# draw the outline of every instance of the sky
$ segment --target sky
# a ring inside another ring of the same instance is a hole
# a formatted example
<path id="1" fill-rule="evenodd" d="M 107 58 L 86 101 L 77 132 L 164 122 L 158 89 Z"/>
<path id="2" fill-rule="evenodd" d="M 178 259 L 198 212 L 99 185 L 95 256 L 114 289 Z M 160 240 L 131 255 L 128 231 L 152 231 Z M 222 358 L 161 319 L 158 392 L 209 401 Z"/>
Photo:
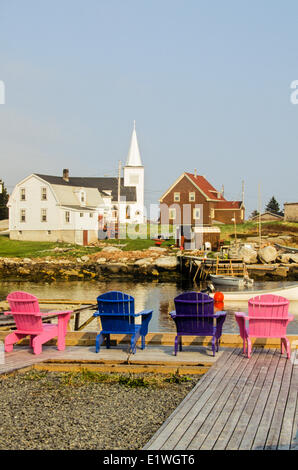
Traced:
<path id="1" fill-rule="evenodd" d="M 282 210 L 284 202 L 298 202 L 298 105 L 291 100 L 291 83 L 298 79 L 298 34 L 297 30 L 298 2 L 290 0 L 183 0 L 0 0 L 0 80 L 5 86 L 5 103 L 0 105 L 0 177 L 10 193 L 16 183 L 32 173 L 61 175 L 63 168 L 69 168 L 71 176 L 117 176 L 118 162 L 126 163 L 134 119 L 145 172 L 145 198 L 147 206 L 156 203 L 169 186 L 185 171 L 204 175 L 218 190 L 224 185 L 226 199 L 240 200 L 243 180 L 246 217 L 261 204 L 262 211 L 274 194 Z"/>

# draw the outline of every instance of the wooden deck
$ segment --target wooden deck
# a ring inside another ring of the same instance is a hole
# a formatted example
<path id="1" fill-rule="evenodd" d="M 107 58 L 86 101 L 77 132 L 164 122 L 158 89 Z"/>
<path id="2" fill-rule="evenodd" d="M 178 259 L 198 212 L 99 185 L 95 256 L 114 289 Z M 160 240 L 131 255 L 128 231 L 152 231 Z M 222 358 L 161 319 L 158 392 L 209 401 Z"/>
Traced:
<path id="1" fill-rule="evenodd" d="M 298 413 L 297 393 L 298 389 L 298 377 L 297 350 L 293 351 L 291 360 L 287 360 L 285 356 L 281 356 L 279 350 L 265 349 L 255 349 L 250 359 L 245 358 L 239 348 L 225 351 L 215 364 L 203 377 L 147 444 L 143 449 L 148 450 L 265 450 L 298 449 L 297 423 Z"/>

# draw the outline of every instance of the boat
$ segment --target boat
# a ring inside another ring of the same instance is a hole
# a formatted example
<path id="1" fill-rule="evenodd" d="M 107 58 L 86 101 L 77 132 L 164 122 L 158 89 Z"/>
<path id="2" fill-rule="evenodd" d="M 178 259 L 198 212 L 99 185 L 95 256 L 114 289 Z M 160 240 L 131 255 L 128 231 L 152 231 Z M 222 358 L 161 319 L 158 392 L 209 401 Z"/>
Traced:
<path id="1" fill-rule="evenodd" d="M 210 274 L 210 279 L 212 283 L 216 285 L 220 285 L 244 287 L 245 285 L 249 285 L 253 283 L 253 280 L 246 277 L 224 276 L 226 275 L 216 275 Z"/>
<path id="2" fill-rule="evenodd" d="M 286 298 L 290 301 L 294 301 L 298 302 L 298 282 L 295 285 L 273 289 L 263 290 L 254 290 L 232 291 L 221 291 L 224 295 L 224 302 L 234 302 L 238 303 L 242 301 L 247 302 L 250 298 L 261 295 L 268 294 L 272 294 L 282 296 Z M 209 294 L 214 297 L 215 292 L 213 292 Z"/>
<path id="3" fill-rule="evenodd" d="M 276 243 L 274 244 L 277 249 L 282 250 L 288 253 L 298 253 L 298 248 L 286 246 L 280 245 Z"/>

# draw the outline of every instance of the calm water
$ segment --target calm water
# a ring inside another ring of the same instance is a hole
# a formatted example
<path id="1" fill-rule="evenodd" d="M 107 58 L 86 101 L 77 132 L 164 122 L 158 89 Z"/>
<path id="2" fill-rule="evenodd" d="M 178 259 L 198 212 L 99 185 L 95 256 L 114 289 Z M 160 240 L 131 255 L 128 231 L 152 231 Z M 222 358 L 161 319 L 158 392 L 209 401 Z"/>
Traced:
<path id="1" fill-rule="evenodd" d="M 149 326 L 149 332 L 175 332 L 175 325 L 169 314 L 170 311 L 174 310 L 174 297 L 185 291 L 198 290 L 206 286 L 203 284 L 195 288 L 191 282 L 167 283 L 153 283 L 125 281 L 115 281 L 106 282 L 88 281 L 75 281 L 71 282 L 67 281 L 51 283 L 15 282 L 0 282 L 0 300 L 4 300 L 9 292 L 16 290 L 20 290 L 28 292 L 36 296 L 41 299 L 56 299 L 89 300 L 95 303 L 98 295 L 111 290 L 119 290 L 131 295 L 135 298 L 135 311 L 138 312 L 144 309 L 153 309 L 153 316 Z M 225 309 L 228 313 L 223 329 L 224 333 L 238 333 L 238 326 L 234 318 L 234 311 L 248 311 L 243 306 L 229 311 L 226 304 Z M 294 284 L 287 282 L 255 282 L 252 289 L 271 289 Z M 290 334 L 298 334 L 298 317 L 297 308 L 294 312 L 295 317 L 294 321 L 290 322 L 287 331 Z M 87 326 L 86 330 L 93 331 L 98 329 L 97 321 L 96 319 Z M 80 324 L 92 315 L 90 312 L 85 312 L 81 314 Z"/>

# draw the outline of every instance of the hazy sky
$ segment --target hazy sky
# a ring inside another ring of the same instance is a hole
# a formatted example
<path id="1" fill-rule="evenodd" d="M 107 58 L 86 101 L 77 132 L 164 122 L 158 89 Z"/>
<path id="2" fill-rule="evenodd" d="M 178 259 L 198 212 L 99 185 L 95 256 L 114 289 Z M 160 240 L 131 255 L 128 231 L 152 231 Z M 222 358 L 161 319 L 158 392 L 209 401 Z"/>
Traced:
<path id="1" fill-rule="evenodd" d="M 291 103 L 291 82 L 298 79 L 298 1 L 287 0 L 80 0 L 0 0 L 0 78 L 6 86 L 6 103 L 0 106 L 0 177 L 4 180 L 9 192 L 18 181 L 34 172 L 61 175 L 63 168 L 69 168 L 72 176 L 90 176 L 117 175 L 118 160 L 126 161 L 134 119 L 145 171 L 147 203 L 154 203 L 183 171 L 193 172 L 195 168 L 219 189 L 224 184 L 226 198 L 240 199 L 242 179 L 245 183 L 246 216 L 258 207 L 258 186 L 260 182 L 263 205 L 274 195 L 280 204 L 298 201 L 298 106 Z"/>

